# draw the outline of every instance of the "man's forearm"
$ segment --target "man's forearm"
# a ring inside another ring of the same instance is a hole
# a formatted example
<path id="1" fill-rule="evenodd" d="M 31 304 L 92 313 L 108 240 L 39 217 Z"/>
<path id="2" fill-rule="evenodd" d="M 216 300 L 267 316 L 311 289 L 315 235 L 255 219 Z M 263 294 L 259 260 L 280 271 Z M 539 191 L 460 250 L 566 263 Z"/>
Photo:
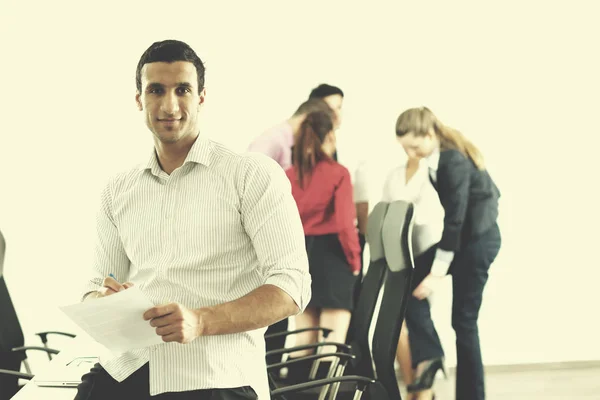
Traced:
<path id="1" fill-rule="evenodd" d="M 203 308 L 197 310 L 201 320 L 200 335 L 214 335 L 238 333 L 257 329 L 265 327 L 297 313 L 298 307 L 292 298 L 277 286 L 267 284 L 256 289 L 245 296 L 233 301 L 215 306 Z"/>
<path id="2" fill-rule="evenodd" d="M 355 204 L 356 208 L 357 222 L 359 232 L 364 235 L 366 234 L 367 223 L 368 219 L 368 202 L 361 202 Z"/>

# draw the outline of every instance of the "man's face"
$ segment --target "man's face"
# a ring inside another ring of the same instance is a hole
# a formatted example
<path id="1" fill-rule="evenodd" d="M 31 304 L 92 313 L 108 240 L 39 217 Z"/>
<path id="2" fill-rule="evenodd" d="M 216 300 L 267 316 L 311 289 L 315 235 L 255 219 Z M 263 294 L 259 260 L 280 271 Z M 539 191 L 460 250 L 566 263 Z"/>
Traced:
<path id="1" fill-rule="evenodd" d="M 336 95 L 332 95 L 324 97 L 323 99 L 330 107 L 334 111 L 336 118 L 336 122 L 334 128 L 335 129 L 339 128 L 341 124 L 342 120 L 342 113 L 343 97 L 337 94 Z"/>
<path id="2" fill-rule="evenodd" d="M 156 62 L 145 64 L 141 71 L 142 93 L 136 93 L 136 102 L 140 111 L 144 111 L 147 125 L 156 139 L 164 143 L 175 143 L 183 139 L 196 136 L 199 130 L 198 121 L 198 113 L 205 96 L 205 89 L 198 93 L 198 83 L 196 67 L 191 63 L 184 61 L 177 61 L 172 63 Z"/>

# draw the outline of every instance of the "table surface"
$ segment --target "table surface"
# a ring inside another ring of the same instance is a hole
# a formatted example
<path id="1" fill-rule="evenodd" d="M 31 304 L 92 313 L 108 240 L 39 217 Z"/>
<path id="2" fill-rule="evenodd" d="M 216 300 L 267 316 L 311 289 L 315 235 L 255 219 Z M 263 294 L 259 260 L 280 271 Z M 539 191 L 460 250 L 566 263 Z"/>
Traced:
<path id="1" fill-rule="evenodd" d="M 46 369 L 50 369 L 63 363 L 68 363 L 74 358 L 80 356 L 97 356 L 103 353 L 102 347 L 88 338 L 82 338 L 78 337 L 74 338 L 67 348 L 61 350 L 61 352 L 45 365 L 38 365 L 32 366 L 33 373 L 42 376 Z M 11 400 L 37 400 L 41 399 L 50 400 L 73 400 L 76 394 L 77 389 L 72 387 L 40 387 L 35 384 L 35 377 L 23 387 Z"/>

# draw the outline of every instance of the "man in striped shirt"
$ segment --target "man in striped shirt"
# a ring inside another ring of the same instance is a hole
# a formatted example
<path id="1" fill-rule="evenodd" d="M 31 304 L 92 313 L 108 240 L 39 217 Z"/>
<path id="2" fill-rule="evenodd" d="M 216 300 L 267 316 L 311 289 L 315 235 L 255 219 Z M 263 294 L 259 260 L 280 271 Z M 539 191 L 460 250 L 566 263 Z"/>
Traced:
<path id="1" fill-rule="evenodd" d="M 266 326 L 303 311 L 310 298 L 310 282 L 302 227 L 287 177 L 276 162 L 261 154 L 239 155 L 199 134 L 198 112 L 205 99 L 203 63 L 188 45 L 180 41 L 169 40 L 155 43 L 146 50 L 138 64 L 136 78 L 137 90 L 136 103 L 153 135 L 155 146 L 147 163 L 113 178 L 103 191 L 97 221 L 97 242 L 91 277 L 85 288 L 84 300 L 88 301 L 136 286 L 156 305 L 142 316 L 165 342 L 149 348 L 141 348 L 101 362 L 83 377 L 76 399 L 181 399 L 270 399 L 266 372 L 264 334 Z"/>

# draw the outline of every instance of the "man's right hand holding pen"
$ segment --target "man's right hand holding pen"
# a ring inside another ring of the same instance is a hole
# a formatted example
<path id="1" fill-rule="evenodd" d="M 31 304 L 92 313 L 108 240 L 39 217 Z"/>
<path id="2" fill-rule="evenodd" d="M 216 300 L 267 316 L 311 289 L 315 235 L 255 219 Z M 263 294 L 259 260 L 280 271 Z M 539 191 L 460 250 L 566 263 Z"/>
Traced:
<path id="1" fill-rule="evenodd" d="M 132 282 L 127 282 L 122 284 L 117 281 L 113 274 L 109 274 L 109 276 L 105 278 L 103 282 L 103 286 L 97 290 L 88 294 L 85 298 L 86 300 L 90 298 L 99 298 L 111 295 L 123 290 L 130 288 L 134 285 Z"/>

